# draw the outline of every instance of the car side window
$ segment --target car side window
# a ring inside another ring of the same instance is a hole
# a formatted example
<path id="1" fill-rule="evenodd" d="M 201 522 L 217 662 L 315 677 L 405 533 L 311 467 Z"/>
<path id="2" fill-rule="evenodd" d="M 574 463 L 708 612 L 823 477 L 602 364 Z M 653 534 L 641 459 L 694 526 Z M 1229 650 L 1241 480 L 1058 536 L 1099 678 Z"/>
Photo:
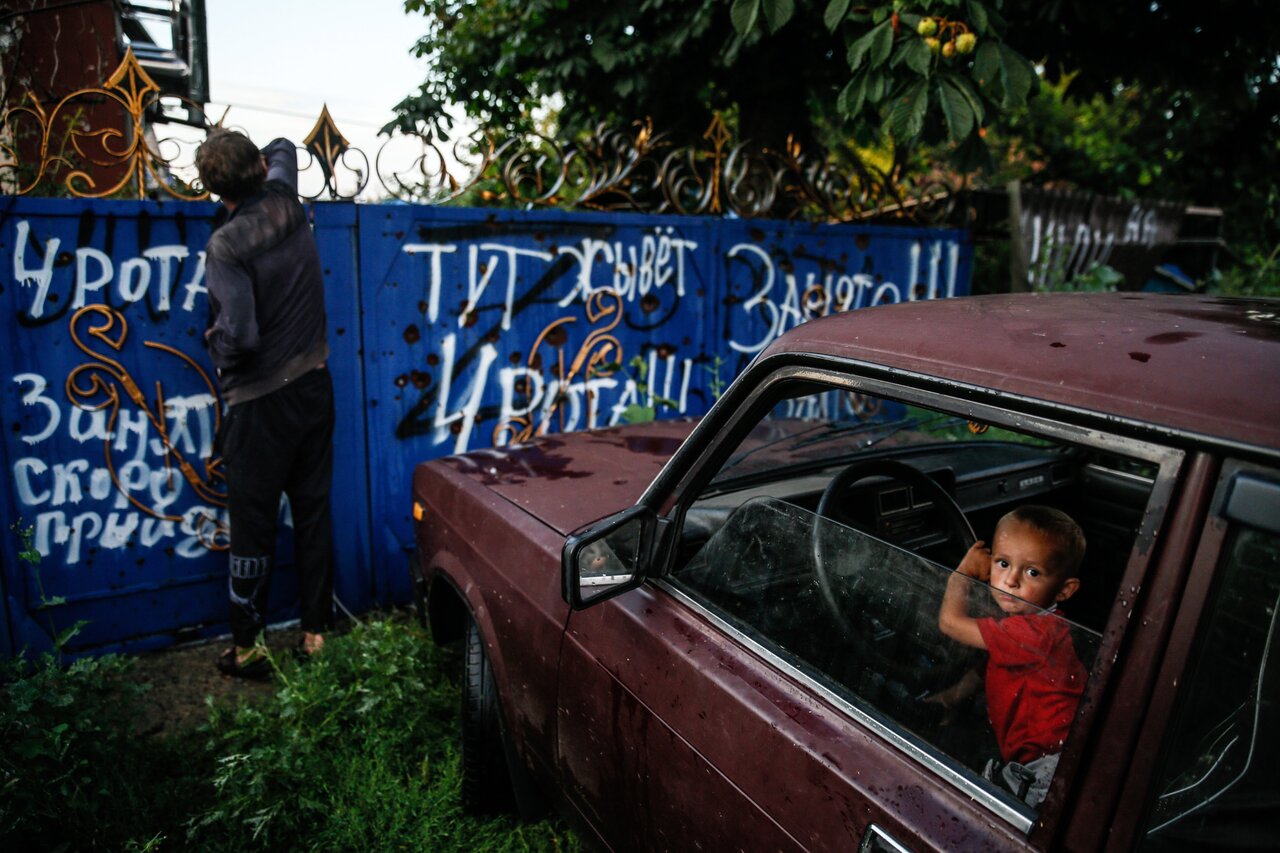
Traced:
<path id="1" fill-rule="evenodd" d="M 1031 816 L 1044 796 L 1098 649 L 1105 607 L 1113 597 L 1150 497 L 1155 465 L 1042 436 L 969 421 L 914 404 L 809 387 L 777 403 L 685 510 L 678 560 L 667 579 L 784 666 L 822 686 L 902 749 L 921 751 L 948 781 L 982 790 L 1001 810 Z M 1029 504 L 1049 506 L 1073 516 L 1101 545 L 1088 553 L 1079 583 L 1099 586 L 1083 611 L 1047 606 L 1005 610 L 989 585 L 963 576 L 956 581 L 966 617 L 980 625 L 986 649 L 944 635 L 938 617 L 954 571 L 976 535 L 989 542 L 997 523 L 1010 509 Z M 1046 704 L 1025 718 L 1011 719 L 1011 692 L 1036 690 Z"/>
<path id="2" fill-rule="evenodd" d="M 1196 647 L 1180 685 L 1179 702 L 1170 725 L 1150 813 L 1145 848 L 1154 850 L 1213 849 L 1250 849 L 1274 845 L 1280 834 L 1280 811 L 1276 807 L 1280 792 L 1274 761 L 1280 749 L 1280 533 L 1234 522 L 1226 534 L 1214 592 L 1205 614 Z"/>

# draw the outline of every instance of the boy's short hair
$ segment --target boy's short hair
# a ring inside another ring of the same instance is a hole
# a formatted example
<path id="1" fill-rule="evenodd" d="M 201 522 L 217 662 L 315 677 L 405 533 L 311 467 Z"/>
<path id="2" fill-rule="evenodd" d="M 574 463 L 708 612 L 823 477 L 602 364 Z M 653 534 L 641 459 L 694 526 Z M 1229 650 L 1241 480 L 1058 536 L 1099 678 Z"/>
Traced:
<path id="1" fill-rule="evenodd" d="M 1067 514 L 1055 508 L 1041 505 L 1028 504 L 1015 508 L 1000 519 L 997 528 L 1008 520 L 1019 521 L 1034 528 L 1052 540 L 1057 552 L 1054 569 L 1063 573 L 1067 577 L 1077 577 L 1086 548 L 1086 539 L 1080 526 Z"/>
<path id="2" fill-rule="evenodd" d="M 225 200 L 238 203 L 257 194 L 261 189 L 264 182 L 264 176 L 261 153 L 248 137 L 237 131 L 216 128 L 210 131 L 205 141 L 198 147 L 195 157 L 196 165 L 205 189 L 216 194 Z"/>

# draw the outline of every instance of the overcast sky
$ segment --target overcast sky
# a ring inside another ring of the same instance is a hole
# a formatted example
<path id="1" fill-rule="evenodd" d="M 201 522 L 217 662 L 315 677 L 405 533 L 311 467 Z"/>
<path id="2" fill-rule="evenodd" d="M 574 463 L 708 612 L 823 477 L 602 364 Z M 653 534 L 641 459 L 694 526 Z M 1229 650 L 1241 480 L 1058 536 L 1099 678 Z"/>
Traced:
<path id="1" fill-rule="evenodd" d="M 209 0 L 207 7 L 210 90 L 209 118 L 216 122 L 230 105 L 225 123 L 246 131 L 260 146 L 280 135 L 300 143 L 310 131 L 325 102 L 348 142 L 368 153 L 371 162 L 383 140 L 376 136 L 378 129 L 392 118 L 392 106 L 416 90 L 428 72 L 428 63 L 411 55 L 410 49 L 425 29 L 422 15 L 406 15 L 400 0 Z M 401 150 L 401 159 L 411 161 L 417 147 Z"/>

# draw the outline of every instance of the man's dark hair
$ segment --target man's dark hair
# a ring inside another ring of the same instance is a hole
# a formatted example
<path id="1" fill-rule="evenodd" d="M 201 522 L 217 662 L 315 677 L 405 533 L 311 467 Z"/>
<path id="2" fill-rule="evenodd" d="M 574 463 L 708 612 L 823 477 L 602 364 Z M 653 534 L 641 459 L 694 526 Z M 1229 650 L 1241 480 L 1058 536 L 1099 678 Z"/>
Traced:
<path id="1" fill-rule="evenodd" d="M 224 200 L 237 204 L 255 195 L 262 190 L 264 175 L 260 150 L 245 135 L 236 131 L 214 128 L 196 151 L 195 162 L 205 189 L 220 196 Z"/>
<path id="2" fill-rule="evenodd" d="M 1086 540 L 1082 529 L 1070 516 L 1058 509 L 1041 505 L 1027 504 L 1016 508 L 1001 518 L 1000 523 L 1009 520 L 1019 521 L 1039 531 L 1054 542 L 1057 552 L 1056 564 L 1053 568 L 1068 577 L 1077 577 L 1086 548 Z"/>

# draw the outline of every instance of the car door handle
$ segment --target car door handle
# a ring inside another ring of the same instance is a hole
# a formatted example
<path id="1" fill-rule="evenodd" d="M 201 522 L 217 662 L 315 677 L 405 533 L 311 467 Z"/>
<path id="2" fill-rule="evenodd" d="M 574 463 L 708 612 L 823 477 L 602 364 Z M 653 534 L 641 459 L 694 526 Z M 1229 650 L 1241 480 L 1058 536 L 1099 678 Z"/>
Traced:
<path id="1" fill-rule="evenodd" d="M 910 849 L 901 843 L 875 824 L 869 824 L 859 847 L 859 853 L 911 853 Z"/>

